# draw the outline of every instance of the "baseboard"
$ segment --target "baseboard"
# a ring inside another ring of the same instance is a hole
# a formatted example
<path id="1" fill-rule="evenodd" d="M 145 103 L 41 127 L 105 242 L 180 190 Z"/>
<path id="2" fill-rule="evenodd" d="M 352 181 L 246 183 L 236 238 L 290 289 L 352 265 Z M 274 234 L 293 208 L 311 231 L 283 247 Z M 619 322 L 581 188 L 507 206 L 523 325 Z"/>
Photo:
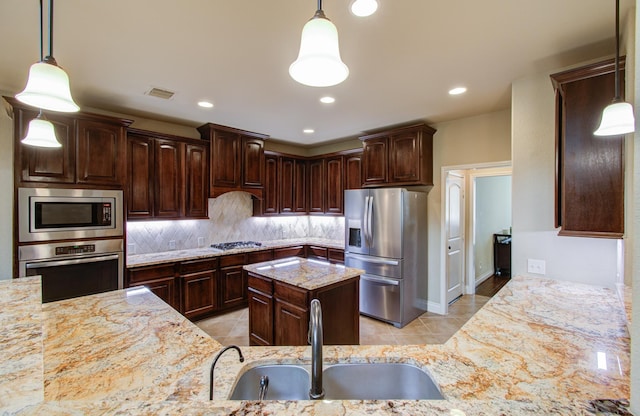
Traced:
<path id="1" fill-rule="evenodd" d="M 428 301 L 427 307 L 427 311 L 433 313 L 441 315 L 445 315 L 445 305 L 438 303 L 430 301 Z"/>
<path id="2" fill-rule="evenodd" d="M 476 288 L 483 282 L 493 275 L 494 274 L 493 271 L 488 271 L 490 272 L 487 272 L 479 278 L 476 278 L 476 283 L 475 281 Z"/>

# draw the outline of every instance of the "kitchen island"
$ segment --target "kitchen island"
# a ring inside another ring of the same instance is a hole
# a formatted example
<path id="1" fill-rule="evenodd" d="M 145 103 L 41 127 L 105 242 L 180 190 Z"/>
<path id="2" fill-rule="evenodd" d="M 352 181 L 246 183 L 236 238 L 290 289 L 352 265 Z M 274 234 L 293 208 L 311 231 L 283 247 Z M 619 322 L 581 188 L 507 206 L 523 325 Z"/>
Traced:
<path id="1" fill-rule="evenodd" d="M 249 335 L 250 345 L 307 345 L 307 338 L 310 304 L 312 299 L 318 299 L 322 305 L 324 345 L 359 345 L 359 276 L 365 271 L 310 259 L 292 257 L 273 261 L 264 262 L 243 266 L 248 273 L 249 307 Z"/>
<path id="2" fill-rule="evenodd" d="M 624 310 L 612 290 L 565 282 L 516 276 L 444 345 L 368 346 L 325 346 L 324 363 L 353 362 L 403 362 L 420 367 L 432 376 L 446 400 L 432 401 L 354 401 L 244 402 L 227 400 L 236 378 L 248 368 L 267 363 L 310 363 L 310 347 L 243 347 L 244 364 L 232 350 L 221 357 L 216 367 L 214 401 L 208 401 L 210 363 L 222 346 L 146 289 L 133 288 L 41 305 L 39 277 L 0 282 L 0 320 L 2 324 L 2 343 L 0 355 L 0 413 L 65 415 L 70 414 L 287 414 L 426 414 L 433 415 L 540 414 L 591 415 L 589 400 L 629 398 L 630 345 Z"/>

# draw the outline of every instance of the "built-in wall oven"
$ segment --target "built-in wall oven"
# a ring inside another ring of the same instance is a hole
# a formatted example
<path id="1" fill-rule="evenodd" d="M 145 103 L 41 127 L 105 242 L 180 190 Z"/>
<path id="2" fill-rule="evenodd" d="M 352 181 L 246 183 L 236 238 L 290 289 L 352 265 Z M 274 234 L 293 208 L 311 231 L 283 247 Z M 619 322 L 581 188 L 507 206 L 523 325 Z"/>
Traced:
<path id="1" fill-rule="evenodd" d="M 18 188 L 18 273 L 20 277 L 41 275 L 43 303 L 109 291 L 123 288 L 124 255 L 122 191 L 115 190 L 65 189 L 53 188 Z"/>

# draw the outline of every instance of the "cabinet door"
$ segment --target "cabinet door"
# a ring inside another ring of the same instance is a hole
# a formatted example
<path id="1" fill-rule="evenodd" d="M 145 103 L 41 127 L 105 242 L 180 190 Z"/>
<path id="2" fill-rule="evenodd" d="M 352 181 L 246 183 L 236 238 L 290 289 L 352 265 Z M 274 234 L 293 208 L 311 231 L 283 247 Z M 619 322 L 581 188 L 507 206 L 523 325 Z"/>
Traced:
<path id="1" fill-rule="evenodd" d="M 290 158 L 286 158 L 282 157 L 280 161 L 280 213 L 294 213 L 294 204 L 296 192 L 295 185 L 295 160 Z"/>
<path id="2" fill-rule="evenodd" d="M 345 176 L 345 189 L 361 189 L 362 185 L 362 175 L 361 171 L 362 161 L 362 151 L 357 153 L 345 156 L 345 170 L 344 168 Z"/>
<path id="3" fill-rule="evenodd" d="M 156 140 L 155 149 L 156 180 L 155 185 L 155 217 L 173 218 L 177 218 L 181 216 L 183 211 L 182 206 L 182 191 L 181 187 L 182 181 L 181 168 L 182 164 L 181 157 L 182 153 L 181 151 L 182 143 L 168 140 Z"/>
<path id="4" fill-rule="evenodd" d="M 391 183 L 403 183 L 418 182 L 420 178 L 420 146 L 418 132 L 403 132 L 403 133 L 392 135 L 389 140 L 389 174 L 388 181 Z"/>
<path id="5" fill-rule="evenodd" d="M 239 188 L 241 179 L 240 177 L 241 153 L 241 136 L 236 133 L 216 130 L 211 143 L 211 167 L 210 171 L 211 181 L 211 196 L 215 197 L 219 196 L 214 189 L 216 187 Z"/>
<path id="6" fill-rule="evenodd" d="M 208 147 L 204 145 L 185 144 L 185 188 L 186 192 L 185 199 L 185 216 L 189 217 L 202 218 L 207 217 L 208 207 L 208 197 L 209 193 L 208 184 L 208 174 L 207 170 L 208 162 Z"/>
<path id="7" fill-rule="evenodd" d="M 364 186 L 378 185 L 387 183 L 388 159 L 388 138 L 385 137 L 381 138 L 364 140 L 363 145 L 362 168 L 362 181 Z"/>
<path id="8" fill-rule="evenodd" d="M 209 270 L 181 276 L 180 277 L 182 288 L 182 312 L 184 316 L 190 319 L 207 314 L 215 310 L 217 306 L 216 291 L 216 270 Z"/>
<path id="9" fill-rule="evenodd" d="M 273 258 L 276 259 L 280 259 L 288 257 L 307 257 L 306 246 L 300 246 L 286 247 L 282 248 L 278 248 L 274 249 L 274 253 Z"/>
<path id="10" fill-rule="evenodd" d="M 265 170 L 264 147 L 264 140 L 242 136 L 242 154 L 243 160 L 242 167 L 243 171 L 242 178 L 242 187 L 249 188 L 263 188 Z"/>
<path id="11" fill-rule="evenodd" d="M 326 158 L 326 178 L 325 213 L 339 215 L 343 213 L 344 180 L 343 159 L 342 155 Z"/>
<path id="12" fill-rule="evenodd" d="M 142 218 L 152 218 L 154 210 L 154 156 L 153 139 L 146 137 L 134 135 L 130 135 L 127 140 L 128 144 L 127 161 L 128 165 L 127 214 L 127 219 Z"/>
<path id="13" fill-rule="evenodd" d="M 331 263 L 344 264 L 344 250 L 340 249 L 327 248 L 328 256 L 328 258 Z"/>
<path id="14" fill-rule="evenodd" d="M 309 318 L 308 310 L 280 300 L 276 297 L 275 302 L 274 319 L 275 335 L 275 344 L 280 346 L 287 345 L 297 346 L 298 345 L 308 345 L 307 341 Z"/>
<path id="15" fill-rule="evenodd" d="M 325 213 L 325 207 L 325 163 L 325 159 L 316 159 L 309 162 L 309 179 L 308 183 L 309 189 L 309 213 Z"/>
<path id="16" fill-rule="evenodd" d="M 179 303 L 177 300 L 176 288 L 175 281 L 175 277 L 171 277 L 152 281 L 139 283 L 141 285 L 147 287 L 147 288 L 166 303 L 174 308 L 174 309 L 179 310 Z"/>
<path id="17" fill-rule="evenodd" d="M 277 155 L 269 154 L 265 154 L 265 176 L 263 198 L 261 204 L 262 208 L 261 215 L 274 215 L 279 213 L 279 187 L 278 189 L 279 182 L 278 177 L 279 167 L 278 169 L 279 160 Z"/>
<path id="18" fill-rule="evenodd" d="M 76 178 L 78 183 L 113 186 L 124 186 L 125 180 L 125 137 L 123 127 L 107 123 L 80 119 L 77 123 Z"/>
<path id="19" fill-rule="evenodd" d="M 248 291 L 249 295 L 248 304 L 249 302 L 249 335 L 250 345 L 260 345 L 265 346 L 274 345 L 274 334 L 273 321 L 274 313 L 273 300 L 272 296 L 249 287 Z"/>
<path id="20" fill-rule="evenodd" d="M 20 180 L 24 182 L 69 183 L 75 182 L 75 124 L 73 119 L 54 114 L 46 113 L 46 117 L 54 126 L 56 137 L 63 147 L 57 148 L 41 148 L 22 144 L 21 140 L 26 136 L 29 122 L 37 116 L 37 112 L 20 109 L 15 110 L 15 146 L 18 158 L 21 167 Z"/>
<path id="21" fill-rule="evenodd" d="M 294 159 L 294 173 L 293 190 L 294 194 L 293 199 L 293 210 L 295 213 L 304 214 L 308 212 L 307 170 L 307 164 L 306 160 L 298 159 Z"/>
<path id="22" fill-rule="evenodd" d="M 220 268 L 221 296 L 221 308 L 229 308 L 246 304 L 247 296 L 247 289 L 246 276 L 241 266 L 233 266 L 233 267 Z"/>
<path id="23" fill-rule="evenodd" d="M 310 245 L 307 249 L 307 257 L 309 258 L 321 260 L 328 260 L 328 249 L 324 247 Z"/>

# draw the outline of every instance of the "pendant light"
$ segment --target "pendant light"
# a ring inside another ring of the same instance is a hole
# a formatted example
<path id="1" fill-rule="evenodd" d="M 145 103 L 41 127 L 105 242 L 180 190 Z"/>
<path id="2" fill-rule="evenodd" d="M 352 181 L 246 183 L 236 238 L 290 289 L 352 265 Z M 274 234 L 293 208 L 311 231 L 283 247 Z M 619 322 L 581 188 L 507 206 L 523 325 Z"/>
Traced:
<path id="1" fill-rule="evenodd" d="M 371 15 L 375 13 L 378 7 L 378 4 L 376 0 L 355 0 L 351 5 L 351 12 L 355 15 L 359 17 L 366 17 Z"/>
<path id="2" fill-rule="evenodd" d="M 322 0 L 318 0 L 318 7 L 316 13 L 303 27 L 298 58 L 289 68 L 290 76 L 296 81 L 302 84 L 315 87 L 326 87 L 336 85 L 344 81 L 349 76 L 349 68 L 342 62 L 339 51 L 338 34 L 336 27 L 325 15 L 322 9 Z"/>
<path id="3" fill-rule="evenodd" d="M 620 88 L 619 53 L 619 0 L 616 0 L 616 20 L 615 24 L 616 30 L 616 45 L 615 68 L 615 96 L 612 102 L 603 111 L 601 123 L 597 130 L 593 134 L 597 136 L 614 136 L 630 133 L 635 131 L 635 122 L 633 108 L 631 104 L 622 100 L 620 96 Z"/>
<path id="4" fill-rule="evenodd" d="M 70 95 L 69 78 L 64 70 L 58 66 L 56 61 L 53 56 L 53 0 L 49 0 L 49 54 L 43 58 L 43 11 L 42 0 L 40 0 L 40 61 L 34 64 L 30 67 L 29 76 L 25 89 L 15 97 L 25 104 L 53 111 L 66 112 L 79 112 L 79 108 Z"/>
<path id="5" fill-rule="evenodd" d="M 53 124 L 46 119 L 41 109 L 39 115 L 34 119 L 29 122 L 29 124 L 26 137 L 21 142 L 25 144 L 38 147 L 57 148 L 62 147 L 55 134 L 55 130 Z"/>

